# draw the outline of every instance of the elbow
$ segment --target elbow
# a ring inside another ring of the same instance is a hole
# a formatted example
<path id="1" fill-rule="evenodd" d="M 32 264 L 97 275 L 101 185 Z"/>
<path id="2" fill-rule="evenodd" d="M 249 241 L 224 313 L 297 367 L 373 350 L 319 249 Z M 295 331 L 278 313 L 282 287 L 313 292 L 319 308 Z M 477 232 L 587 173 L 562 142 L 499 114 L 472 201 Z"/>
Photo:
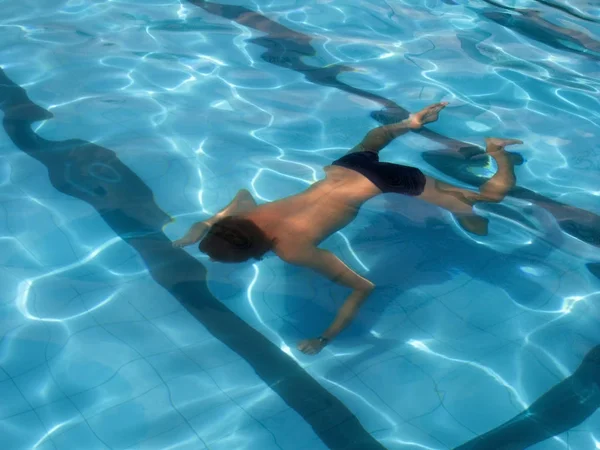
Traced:
<path id="1" fill-rule="evenodd" d="M 375 284 L 368 280 L 364 280 L 366 281 L 360 285 L 356 290 L 364 293 L 368 295 L 372 292 L 373 292 L 375 288 Z"/>

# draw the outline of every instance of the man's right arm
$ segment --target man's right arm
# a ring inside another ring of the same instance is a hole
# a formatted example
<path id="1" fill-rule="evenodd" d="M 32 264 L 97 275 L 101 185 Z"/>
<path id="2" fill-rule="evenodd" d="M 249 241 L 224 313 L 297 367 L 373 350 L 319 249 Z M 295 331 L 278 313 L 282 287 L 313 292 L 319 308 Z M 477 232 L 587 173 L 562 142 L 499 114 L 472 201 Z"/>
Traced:
<path id="1" fill-rule="evenodd" d="M 360 307 L 372 292 L 375 287 L 373 283 L 356 273 L 345 264 L 334 254 L 326 250 L 314 247 L 309 247 L 291 252 L 281 252 L 280 256 L 284 261 L 309 268 L 324 276 L 334 282 L 351 289 L 352 291 L 338 312 L 334 320 L 319 338 L 302 340 L 297 347 L 305 353 L 312 354 L 318 353 L 324 346 L 326 342 L 334 338 L 351 323 Z"/>

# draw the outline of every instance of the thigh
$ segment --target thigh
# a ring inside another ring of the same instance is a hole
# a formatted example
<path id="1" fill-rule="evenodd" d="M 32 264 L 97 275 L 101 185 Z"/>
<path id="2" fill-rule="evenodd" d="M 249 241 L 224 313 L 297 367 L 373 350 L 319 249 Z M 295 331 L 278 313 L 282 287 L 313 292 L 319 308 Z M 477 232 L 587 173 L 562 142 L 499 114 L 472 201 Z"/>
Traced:
<path id="1" fill-rule="evenodd" d="M 356 153 L 370 151 L 366 149 L 365 148 L 362 143 L 359 143 L 348 151 L 345 155 Z M 371 153 L 377 154 L 377 152 L 373 152 Z"/>
<path id="2" fill-rule="evenodd" d="M 431 177 L 426 177 L 426 185 L 424 191 L 418 198 L 445 209 L 454 214 L 455 218 L 460 226 L 467 231 L 476 235 L 485 236 L 488 234 L 488 219 L 477 215 L 473 210 L 473 205 L 482 199 L 480 194 L 472 191 L 454 186 Z"/>

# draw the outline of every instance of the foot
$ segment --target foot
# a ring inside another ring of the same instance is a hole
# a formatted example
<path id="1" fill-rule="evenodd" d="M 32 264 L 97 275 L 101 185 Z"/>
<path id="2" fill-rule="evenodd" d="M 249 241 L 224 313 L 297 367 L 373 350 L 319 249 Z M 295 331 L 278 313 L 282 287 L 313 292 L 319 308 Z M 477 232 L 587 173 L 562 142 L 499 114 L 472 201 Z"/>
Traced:
<path id="1" fill-rule="evenodd" d="M 429 106 L 425 108 L 417 113 L 413 114 L 407 119 L 409 123 L 410 128 L 415 129 L 421 128 L 425 124 L 429 123 L 434 122 L 438 119 L 438 113 L 448 105 L 448 102 L 441 102 Z"/>
<path id="2" fill-rule="evenodd" d="M 486 152 L 491 153 L 498 151 L 503 151 L 505 146 L 513 145 L 518 144 L 523 144 L 523 141 L 515 139 L 506 139 L 489 137 L 485 138 L 486 146 Z"/>

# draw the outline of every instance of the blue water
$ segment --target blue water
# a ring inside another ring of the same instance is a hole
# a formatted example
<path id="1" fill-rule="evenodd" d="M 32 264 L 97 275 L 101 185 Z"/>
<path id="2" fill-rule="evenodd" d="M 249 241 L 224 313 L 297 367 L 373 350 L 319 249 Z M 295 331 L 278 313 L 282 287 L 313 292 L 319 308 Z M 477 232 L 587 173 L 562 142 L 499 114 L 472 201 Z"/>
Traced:
<path id="1" fill-rule="evenodd" d="M 169 240 L 179 239 L 191 224 L 219 211 L 243 187 L 263 203 L 299 192 L 325 175 L 322 168 L 354 146 L 377 123 L 371 115 L 383 107 L 369 92 L 414 112 L 435 101 L 451 103 L 429 130 L 451 139 L 482 147 L 485 135 L 523 139 L 524 164 L 516 168 L 518 186 L 541 197 L 509 196 L 500 205 L 478 205 L 479 213 L 490 219 L 490 235 L 481 238 L 462 231 L 449 213 L 409 198 L 385 195 L 369 201 L 352 224 L 322 244 L 378 286 L 352 326 L 315 357 L 296 351 L 297 340 L 320 334 L 348 292 L 317 276 L 272 257 L 256 263 L 228 265 L 211 262 L 193 247 L 185 250 L 206 268 L 209 291 L 346 406 L 374 441 L 389 449 L 447 449 L 456 447 L 510 420 L 575 371 L 586 353 L 600 342 L 600 280 L 587 265 L 600 262 L 595 214 L 600 214 L 600 3 L 592 1 L 499 1 L 371 0 L 271 1 L 229 0 L 311 39 L 314 54 L 295 53 L 289 37 L 271 36 L 289 48 L 273 60 L 261 57 L 266 48 L 251 40 L 266 33 L 183 1 L 0 0 L 0 68 L 34 103 L 52 112 L 55 118 L 35 122 L 32 129 L 46 141 L 84 140 L 110 150 L 149 188 L 157 206 L 174 220 L 162 227 Z M 109 191 L 123 176 L 99 163 L 86 175 L 70 169 L 59 173 L 31 156 L 0 129 L 0 244 L 2 296 L 0 300 L 0 441 L 3 449 L 104 449 L 317 450 L 332 447 L 247 361 L 222 342 L 149 272 L 145 256 L 104 219 L 111 212 L 80 198 L 96 198 L 82 179 L 92 176 Z M 476 179 L 494 174 L 495 166 L 480 157 L 465 169 L 453 170 L 452 143 L 412 133 L 393 142 L 381 155 L 383 160 L 413 165 L 444 181 L 467 187 L 453 172 Z M 539 450 L 600 448 L 600 413 L 592 411 L 581 423 L 531 447 Z M 348 66 L 336 79 L 364 94 L 313 79 L 298 69 L 298 60 L 313 68 Z M 60 174 L 80 197 L 68 195 L 50 182 Z M 141 210 L 134 202 L 124 201 L 118 208 Z M 549 200 L 566 205 L 558 213 Z M 598 385 L 587 394 L 598 396 Z"/>

